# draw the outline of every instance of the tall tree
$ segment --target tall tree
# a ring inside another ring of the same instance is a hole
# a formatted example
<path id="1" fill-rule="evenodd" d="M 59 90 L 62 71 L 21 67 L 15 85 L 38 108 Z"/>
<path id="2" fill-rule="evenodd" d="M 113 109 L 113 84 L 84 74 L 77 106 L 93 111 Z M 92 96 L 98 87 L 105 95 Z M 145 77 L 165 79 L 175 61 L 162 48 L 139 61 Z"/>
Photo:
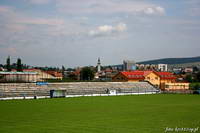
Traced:
<path id="1" fill-rule="evenodd" d="M 193 82 L 193 77 L 190 73 L 189 75 L 186 75 L 185 80 L 189 82 Z"/>
<path id="2" fill-rule="evenodd" d="M 9 55 L 6 61 L 6 67 L 7 71 L 11 71 L 10 56 Z"/>
<path id="3" fill-rule="evenodd" d="M 19 57 L 17 60 L 17 71 L 24 71 L 22 69 L 22 65 L 21 60 Z"/>
<path id="4" fill-rule="evenodd" d="M 196 79 L 199 83 L 200 81 L 200 73 L 199 71 L 196 75 Z"/>
<path id="5" fill-rule="evenodd" d="M 63 79 L 65 76 L 65 68 L 66 67 L 62 66 L 62 73 Z"/>
<path id="6" fill-rule="evenodd" d="M 195 67 L 194 65 L 193 70 L 194 73 L 199 71 L 199 69 L 196 65 Z"/>
<path id="7" fill-rule="evenodd" d="M 93 80 L 94 76 L 94 72 L 91 68 L 87 67 L 86 67 L 82 68 L 82 69 L 80 73 L 81 75 L 81 80 Z"/>

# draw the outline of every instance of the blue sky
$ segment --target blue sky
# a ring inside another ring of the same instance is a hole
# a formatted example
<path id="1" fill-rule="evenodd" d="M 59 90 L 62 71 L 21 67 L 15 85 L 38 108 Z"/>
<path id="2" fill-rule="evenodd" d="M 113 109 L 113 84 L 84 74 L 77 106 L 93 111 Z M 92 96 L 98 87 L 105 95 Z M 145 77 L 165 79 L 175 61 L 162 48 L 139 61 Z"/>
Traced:
<path id="1" fill-rule="evenodd" d="M 139 61 L 169 57 L 184 57 L 199 56 L 200 44 L 200 0 L 135 0 L 0 0 L 0 63 L 4 63 L 8 55 L 12 56 L 12 61 L 15 62 L 16 58 L 20 57 L 24 63 L 32 65 L 45 66 L 45 65 L 54 66 L 59 66 L 63 65 L 67 67 L 83 66 L 88 65 L 96 65 L 98 56 L 100 57 L 103 65 L 112 64 L 117 64 L 122 63 L 123 59 L 127 59 Z"/>

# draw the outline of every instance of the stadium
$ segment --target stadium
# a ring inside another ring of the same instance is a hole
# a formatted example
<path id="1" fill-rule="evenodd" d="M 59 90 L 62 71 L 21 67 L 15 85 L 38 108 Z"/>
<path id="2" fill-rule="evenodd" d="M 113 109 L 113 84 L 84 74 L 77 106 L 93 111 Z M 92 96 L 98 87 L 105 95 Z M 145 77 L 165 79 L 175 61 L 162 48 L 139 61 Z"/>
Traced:
<path id="1" fill-rule="evenodd" d="M 199 95 L 167 94 L 160 94 L 160 90 L 156 88 L 147 82 L 77 82 L 74 83 L 57 83 L 41 84 L 29 83 L 1 84 L 0 118 L 0 132 L 19 133 L 42 133 L 46 132 L 51 133 L 64 133 L 68 132 L 79 133 L 149 133 L 175 132 L 178 129 L 183 132 L 182 128 L 186 128 L 187 131 L 199 132 L 200 116 L 199 110 L 200 110 Z M 68 97 L 66 98 L 52 98 L 54 97 Z M 51 95 L 51 91 L 56 92 Z M 16 100 L 18 99 L 26 99 L 24 100 Z"/>

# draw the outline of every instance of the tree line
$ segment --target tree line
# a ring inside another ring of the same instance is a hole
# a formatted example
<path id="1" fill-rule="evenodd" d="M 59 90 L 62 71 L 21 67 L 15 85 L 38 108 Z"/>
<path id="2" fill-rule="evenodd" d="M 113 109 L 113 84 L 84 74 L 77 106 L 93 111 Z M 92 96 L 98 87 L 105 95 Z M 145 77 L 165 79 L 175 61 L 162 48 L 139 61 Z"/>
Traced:
<path id="1" fill-rule="evenodd" d="M 20 58 L 17 59 L 16 63 L 13 63 L 11 66 L 11 63 L 10 56 L 6 59 L 6 63 L 5 68 L 6 68 L 8 72 L 12 71 L 12 69 L 16 69 L 17 71 L 22 72 L 23 70 L 23 66 L 22 62 Z"/>

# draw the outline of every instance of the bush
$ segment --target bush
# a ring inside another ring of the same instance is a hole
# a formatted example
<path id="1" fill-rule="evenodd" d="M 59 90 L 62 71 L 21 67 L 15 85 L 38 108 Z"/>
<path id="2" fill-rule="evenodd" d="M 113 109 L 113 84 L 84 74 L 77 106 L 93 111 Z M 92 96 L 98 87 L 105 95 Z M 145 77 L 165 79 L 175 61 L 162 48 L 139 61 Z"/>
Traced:
<path id="1" fill-rule="evenodd" d="M 200 88 L 200 83 L 191 83 L 190 85 L 190 89 L 195 90 L 199 90 Z"/>

